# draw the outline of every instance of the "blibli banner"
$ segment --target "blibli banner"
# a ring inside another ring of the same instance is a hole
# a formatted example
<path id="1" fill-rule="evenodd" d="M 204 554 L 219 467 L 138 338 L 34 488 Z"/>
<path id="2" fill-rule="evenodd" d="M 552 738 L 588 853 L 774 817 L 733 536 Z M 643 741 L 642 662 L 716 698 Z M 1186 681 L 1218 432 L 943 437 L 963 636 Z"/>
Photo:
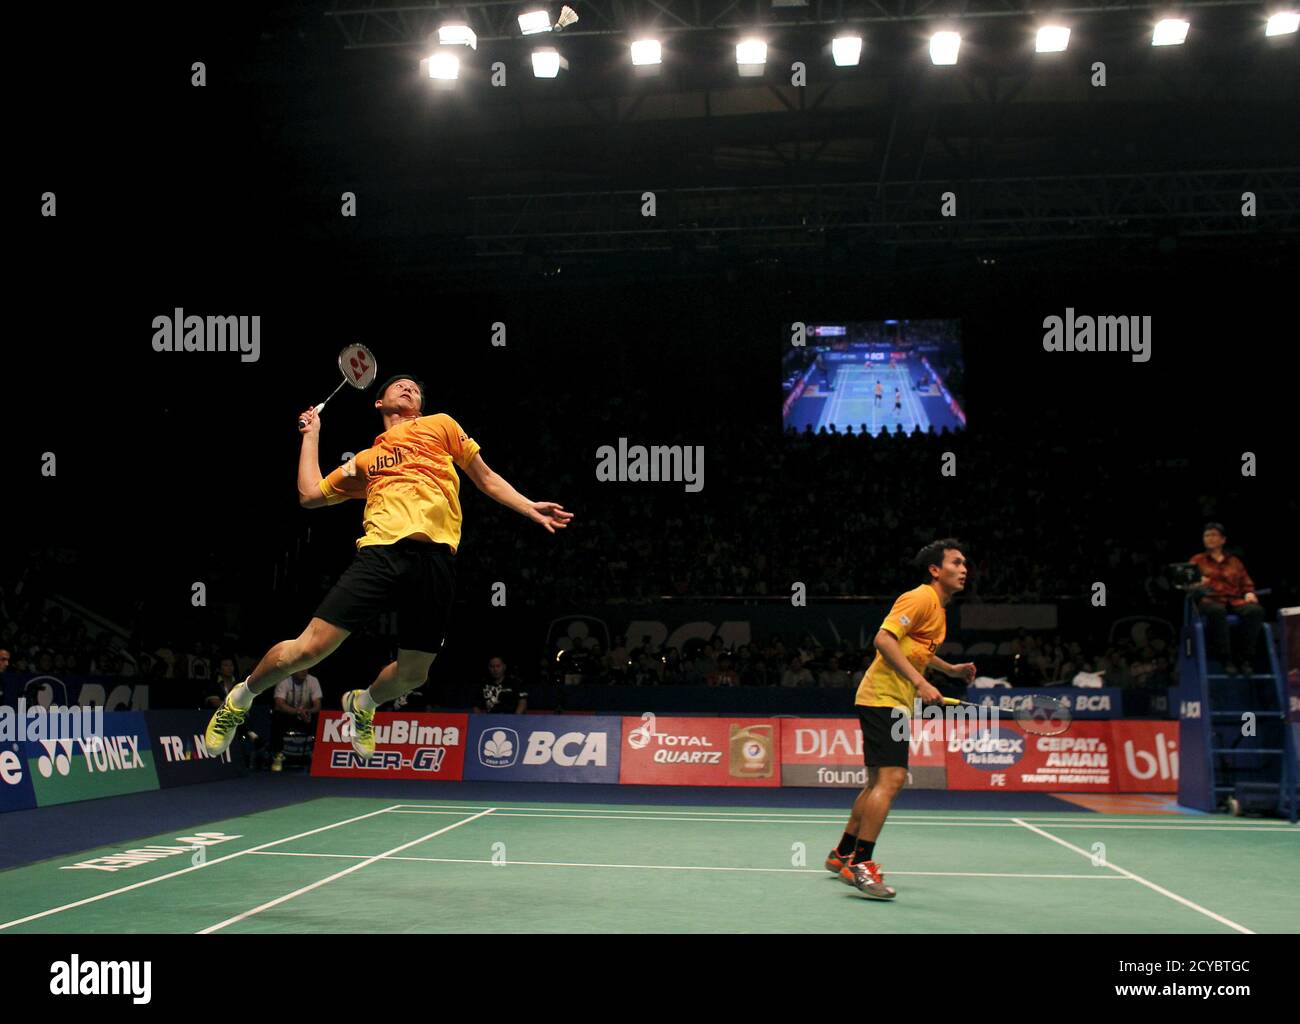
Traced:
<path id="1" fill-rule="evenodd" d="M 102 797 L 158 789 L 159 783 L 144 714 L 136 712 L 108 712 L 103 715 L 105 735 L 47 740 L 28 740 L 23 743 L 27 771 L 38 807 Z"/>
<path id="2" fill-rule="evenodd" d="M 780 725 L 780 761 L 781 785 L 786 786 L 832 788 L 862 788 L 866 783 L 866 769 L 864 764 L 861 729 L 858 719 L 782 719 Z M 946 765 L 943 721 L 939 718 L 909 721 L 908 788 L 946 789 Z"/>
<path id="3" fill-rule="evenodd" d="M 471 717 L 465 755 L 464 779 L 592 783 L 618 783 L 619 776 L 622 717 L 584 716 L 576 719 L 565 715 L 476 715 Z"/>

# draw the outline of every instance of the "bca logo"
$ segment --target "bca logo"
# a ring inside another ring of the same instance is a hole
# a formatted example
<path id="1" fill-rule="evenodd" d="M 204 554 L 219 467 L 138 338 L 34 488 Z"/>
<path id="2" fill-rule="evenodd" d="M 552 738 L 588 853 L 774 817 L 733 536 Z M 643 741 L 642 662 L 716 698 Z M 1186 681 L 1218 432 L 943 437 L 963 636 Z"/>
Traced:
<path id="1" fill-rule="evenodd" d="M 605 732 L 594 732 L 590 734 L 571 732 L 563 734 L 557 738 L 553 732 L 536 731 L 530 734 L 523 761 L 527 765 L 541 765 L 551 762 L 563 767 L 581 767 L 593 765 L 603 767 L 607 765 L 607 738 Z"/>
<path id="2" fill-rule="evenodd" d="M 72 739 L 54 741 L 48 740 L 39 741 L 44 752 L 39 758 L 37 767 L 43 778 L 50 779 L 56 771 L 61 776 L 69 775 L 71 768 L 71 759 L 73 744 Z"/>
<path id="3" fill-rule="evenodd" d="M 498 728 L 480 734 L 478 752 L 480 763 L 487 767 L 509 767 L 516 763 L 519 744 L 518 734 L 514 729 Z"/>

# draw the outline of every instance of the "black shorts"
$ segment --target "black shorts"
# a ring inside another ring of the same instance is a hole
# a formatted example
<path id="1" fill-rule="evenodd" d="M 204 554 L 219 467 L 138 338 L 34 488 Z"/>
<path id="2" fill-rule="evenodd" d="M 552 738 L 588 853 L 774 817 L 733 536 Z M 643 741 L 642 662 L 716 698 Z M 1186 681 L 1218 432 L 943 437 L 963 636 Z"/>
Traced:
<path id="1" fill-rule="evenodd" d="M 382 612 L 396 612 L 399 649 L 438 653 L 444 641 L 450 619 L 455 587 L 454 557 L 447 545 L 422 542 L 405 538 L 392 544 L 366 546 L 359 549 L 353 561 L 318 607 L 315 616 L 351 632 L 362 628 Z"/>
<path id="2" fill-rule="evenodd" d="M 856 705 L 863 738 L 863 750 L 864 764 L 868 767 L 907 767 L 910 750 L 910 721 L 903 708 L 871 707 Z M 900 722 L 897 734 L 900 738 L 895 738 L 895 724 Z"/>

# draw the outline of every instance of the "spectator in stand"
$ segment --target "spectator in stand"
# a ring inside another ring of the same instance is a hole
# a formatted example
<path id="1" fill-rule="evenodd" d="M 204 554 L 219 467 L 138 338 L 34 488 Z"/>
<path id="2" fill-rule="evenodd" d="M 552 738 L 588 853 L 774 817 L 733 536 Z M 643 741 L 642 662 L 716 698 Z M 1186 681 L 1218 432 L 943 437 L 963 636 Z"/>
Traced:
<path id="1" fill-rule="evenodd" d="M 851 680 L 848 672 L 840 668 L 840 658 L 836 655 L 832 655 L 829 660 L 827 668 L 822 670 L 819 682 L 822 687 L 830 687 L 841 688 L 851 686 Z"/>
<path id="2" fill-rule="evenodd" d="M 272 771 L 281 771 L 284 760 L 284 736 L 291 728 L 314 735 L 314 718 L 320 710 L 323 696 L 319 680 L 305 669 L 293 673 L 276 685 L 274 693 L 274 706 L 272 714 L 272 735 L 271 739 Z"/>
<path id="3" fill-rule="evenodd" d="M 613 685 L 619 685 L 628 682 L 629 677 L 635 667 L 636 663 L 627 649 L 625 637 L 620 637 L 615 640 L 613 647 L 605 658 L 605 668 L 608 681 Z"/>
<path id="4" fill-rule="evenodd" d="M 802 658 L 797 654 L 790 659 L 787 670 L 782 674 L 781 683 L 782 687 L 811 687 L 814 681 L 812 673 L 803 665 Z"/>
<path id="5" fill-rule="evenodd" d="M 5 673 L 8 669 L 11 659 L 11 653 L 8 649 L 0 648 L 0 674 Z"/>
<path id="6" fill-rule="evenodd" d="M 724 653 L 718 660 L 718 668 L 707 677 L 707 685 L 714 687 L 735 687 L 739 685 L 740 679 L 733 666 L 731 658 Z"/>
<path id="7" fill-rule="evenodd" d="M 508 666 L 500 656 L 493 656 L 488 663 L 489 678 L 482 687 L 482 707 L 474 710 L 490 713 L 523 714 L 527 711 L 527 693 L 517 678 L 508 673 Z"/>
<path id="8" fill-rule="evenodd" d="M 186 675 L 187 679 L 205 681 L 210 677 L 211 671 L 210 661 L 203 652 L 202 642 L 196 640 L 192 646 L 191 652 L 186 659 Z"/>
<path id="9" fill-rule="evenodd" d="M 1226 532 L 1221 523 L 1211 522 L 1205 525 L 1202 539 L 1206 549 L 1188 560 L 1202 572 L 1201 585 L 1203 592 L 1198 601 L 1199 609 L 1205 620 L 1205 634 L 1210 657 L 1225 662 L 1224 672 L 1229 675 L 1236 675 L 1239 667 L 1234 663 L 1227 619 L 1229 613 L 1238 615 L 1240 619 L 1237 658 L 1245 672 L 1251 673 L 1265 612 L 1256 597 L 1254 584 L 1240 557 L 1225 552 Z"/>
<path id="10" fill-rule="evenodd" d="M 205 702 L 208 707 L 216 708 L 221 706 L 229 692 L 242 680 L 236 676 L 236 667 L 234 659 L 229 657 L 224 657 L 220 660 L 218 673 L 216 677 L 208 688 L 208 694 Z"/>

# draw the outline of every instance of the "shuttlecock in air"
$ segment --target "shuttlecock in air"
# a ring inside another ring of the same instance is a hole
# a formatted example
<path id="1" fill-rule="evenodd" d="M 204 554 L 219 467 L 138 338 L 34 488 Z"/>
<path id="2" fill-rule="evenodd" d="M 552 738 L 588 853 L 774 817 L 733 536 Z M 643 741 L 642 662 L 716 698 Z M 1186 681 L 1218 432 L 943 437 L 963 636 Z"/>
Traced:
<path id="1" fill-rule="evenodd" d="M 554 25 L 554 30 L 558 31 L 579 20 L 578 14 L 566 4 L 561 10 Z"/>

